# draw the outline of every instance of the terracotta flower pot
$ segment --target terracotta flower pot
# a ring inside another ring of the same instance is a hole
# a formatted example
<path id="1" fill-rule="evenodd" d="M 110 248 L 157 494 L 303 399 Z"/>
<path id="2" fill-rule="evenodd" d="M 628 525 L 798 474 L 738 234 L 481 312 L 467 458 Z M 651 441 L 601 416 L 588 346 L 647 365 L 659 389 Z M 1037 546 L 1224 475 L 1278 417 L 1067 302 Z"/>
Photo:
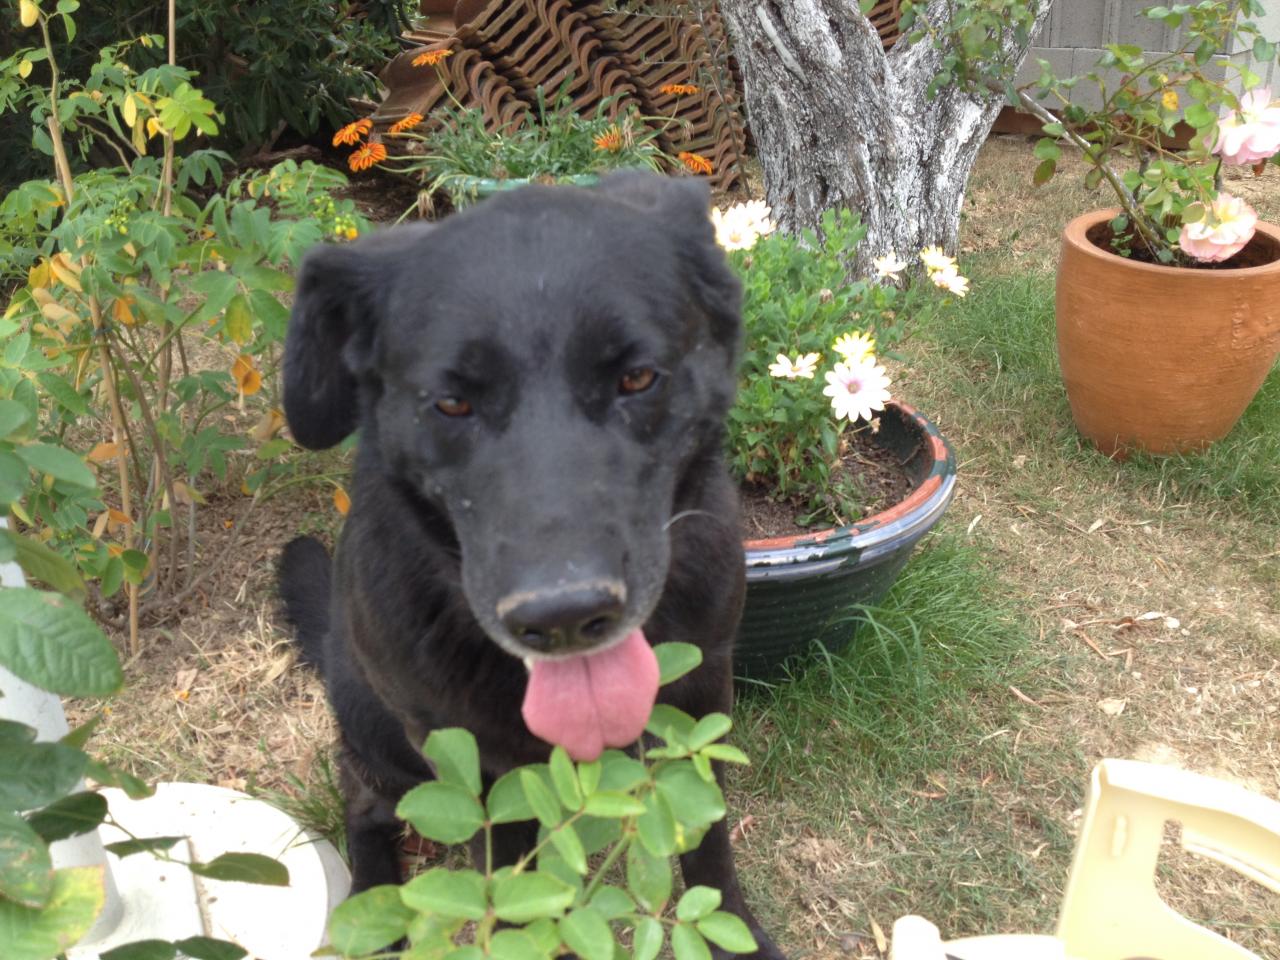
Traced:
<path id="1" fill-rule="evenodd" d="M 1070 222 L 1064 232 L 1056 295 L 1057 343 L 1060 363 L 1074 419 L 1080 431 L 1108 456 L 1122 456 L 1132 450 L 1163 454 L 1197 450 L 1226 435 L 1254 397 L 1280 352 L 1280 229 L 1260 222 L 1251 244 L 1222 268 L 1204 269 L 1152 265 L 1119 256 L 1098 245 L 1117 209 L 1093 211 Z"/>
<path id="2" fill-rule="evenodd" d="M 955 455 L 934 424 L 906 404 L 891 402 L 882 415 L 877 441 L 892 450 L 914 483 L 913 492 L 902 502 L 846 527 L 819 529 L 804 534 L 745 542 L 747 590 L 745 606 L 734 655 L 736 676 L 756 680 L 777 678 L 788 661 L 819 643 L 832 653 L 848 645 L 856 633 L 860 607 L 881 602 L 919 541 L 942 516 L 954 494 L 956 471 Z"/>

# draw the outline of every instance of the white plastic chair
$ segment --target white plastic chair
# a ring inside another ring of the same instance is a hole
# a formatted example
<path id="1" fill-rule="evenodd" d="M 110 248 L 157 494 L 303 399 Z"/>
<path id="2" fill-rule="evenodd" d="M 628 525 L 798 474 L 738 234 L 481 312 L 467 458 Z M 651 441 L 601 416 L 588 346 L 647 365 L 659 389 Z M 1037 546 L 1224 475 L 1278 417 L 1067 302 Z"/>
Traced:
<path id="1" fill-rule="evenodd" d="M 1163 960 L 1260 960 L 1253 953 L 1181 915 L 1162 900 L 1155 887 L 1155 869 L 1168 820 L 1181 822 L 1183 849 L 1215 860 L 1271 890 L 1280 894 L 1280 804 L 1229 783 L 1174 768 L 1129 760 L 1106 759 L 1095 769 L 1055 936 L 982 936 L 942 943 L 935 927 L 917 917 L 903 917 L 895 926 L 891 960 L 940 960 L 947 955 L 966 960 L 1128 960 L 1139 957 Z"/>

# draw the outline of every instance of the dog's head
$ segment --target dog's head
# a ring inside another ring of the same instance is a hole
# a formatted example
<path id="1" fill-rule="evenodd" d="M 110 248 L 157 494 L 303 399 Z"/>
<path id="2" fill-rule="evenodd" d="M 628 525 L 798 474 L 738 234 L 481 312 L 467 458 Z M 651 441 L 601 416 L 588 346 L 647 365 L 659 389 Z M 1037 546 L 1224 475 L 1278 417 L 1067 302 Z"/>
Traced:
<path id="1" fill-rule="evenodd" d="M 595 189 L 532 187 L 504 195 L 436 224 L 391 229 L 349 245 L 319 247 L 303 263 L 286 347 L 285 410 L 295 438 L 308 448 L 328 448 L 359 427 L 363 455 L 376 454 L 376 469 L 433 515 L 445 517 L 460 548 L 462 586 L 475 617 L 489 635 L 511 653 L 525 658 L 568 656 L 614 643 L 641 625 L 657 604 L 667 573 L 670 525 L 680 488 L 695 476 L 694 463 L 718 458 L 724 415 L 731 404 L 740 336 L 740 287 L 714 240 L 704 185 L 631 172 L 607 178 Z"/>

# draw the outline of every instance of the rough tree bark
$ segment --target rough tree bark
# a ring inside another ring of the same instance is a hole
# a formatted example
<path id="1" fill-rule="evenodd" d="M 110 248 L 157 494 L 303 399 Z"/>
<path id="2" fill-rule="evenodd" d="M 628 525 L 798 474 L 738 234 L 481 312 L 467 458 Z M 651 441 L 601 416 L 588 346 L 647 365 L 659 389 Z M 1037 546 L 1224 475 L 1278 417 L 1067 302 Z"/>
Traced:
<path id="1" fill-rule="evenodd" d="M 925 89 L 938 71 L 941 55 L 927 40 L 912 45 L 903 40 L 886 52 L 873 26 L 859 10 L 857 0 L 720 0 L 743 76 L 748 117 L 763 168 L 767 199 L 783 229 L 816 227 L 826 209 L 846 207 L 860 213 L 869 232 L 854 261 L 856 273 L 870 273 L 870 260 L 891 250 L 907 255 L 933 243 L 954 249 L 964 191 L 978 151 L 1002 105 L 999 97 L 976 99 L 949 86 L 929 101 Z M 929 19 L 941 18 L 950 0 L 929 0 Z M 1048 15 L 1049 1 L 1038 11 L 1037 29 Z"/>

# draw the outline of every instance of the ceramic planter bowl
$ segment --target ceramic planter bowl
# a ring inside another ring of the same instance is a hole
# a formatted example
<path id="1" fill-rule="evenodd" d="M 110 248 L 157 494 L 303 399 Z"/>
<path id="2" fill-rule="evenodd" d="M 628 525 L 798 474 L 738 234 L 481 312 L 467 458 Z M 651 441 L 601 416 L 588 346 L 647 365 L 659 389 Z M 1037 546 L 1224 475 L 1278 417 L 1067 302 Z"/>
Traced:
<path id="1" fill-rule="evenodd" d="M 883 412 L 877 440 L 893 451 L 915 484 L 912 494 L 901 503 L 849 526 L 822 529 L 800 535 L 745 542 L 747 587 L 746 601 L 735 653 L 735 675 L 763 681 L 783 675 L 786 662 L 820 644 L 833 653 L 854 639 L 860 606 L 880 603 L 917 544 L 941 517 L 954 495 L 957 463 L 950 447 L 929 419 L 905 404 L 893 402 Z"/>
<path id="2" fill-rule="evenodd" d="M 1061 368 L 1074 419 L 1081 433 L 1108 456 L 1122 456 L 1131 449 L 1160 454 L 1197 450 L 1228 434 L 1260 387 L 1280 352 L 1280 229 L 1260 222 L 1251 244 L 1234 259 L 1257 264 L 1212 270 L 1148 264 L 1115 255 L 1096 242 L 1118 210 L 1098 210 L 1074 219 L 1064 231 L 1056 294 L 1057 343 Z"/>

